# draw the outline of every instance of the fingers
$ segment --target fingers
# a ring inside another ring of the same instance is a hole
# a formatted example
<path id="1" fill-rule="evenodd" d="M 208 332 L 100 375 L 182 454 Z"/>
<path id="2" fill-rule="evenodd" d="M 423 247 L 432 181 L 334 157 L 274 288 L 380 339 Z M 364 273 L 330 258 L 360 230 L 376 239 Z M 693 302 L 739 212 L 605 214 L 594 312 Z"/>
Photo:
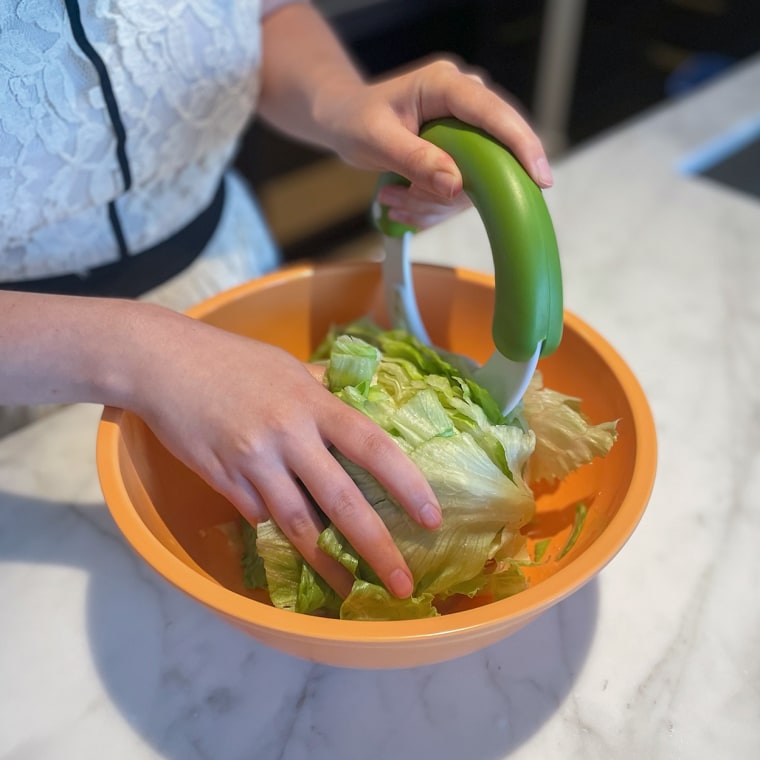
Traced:
<path id="1" fill-rule="evenodd" d="M 353 577 L 346 569 L 319 549 L 317 542 L 324 527 L 306 495 L 289 473 L 283 469 L 268 469 L 267 473 L 258 472 L 256 476 L 257 489 L 260 493 L 268 513 L 309 565 L 344 599 L 350 591 L 353 583 Z"/>
<path id="2" fill-rule="evenodd" d="M 545 188 L 553 184 L 551 170 L 541 142 L 516 107 L 509 102 L 506 95 L 485 84 L 481 75 L 465 72 L 451 60 L 438 60 L 417 69 L 381 86 L 396 87 L 406 95 L 398 100 L 408 105 L 400 108 L 400 120 L 391 133 L 387 131 L 384 142 L 395 164 L 392 168 L 408 178 L 416 185 L 447 201 L 457 196 L 461 190 L 461 174 L 452 159 L 443 151 L 418 137 L 416 133 L 421 125 L 436 118 L 452 116 L 468 124 L 481 128 L 514 152 L 520 162 L 538 185 Z M 415 123 L 410 123 L 408 100 L 416 104 Z"/>
<path id="3" fill-rule="evenodd" d="M 447 202 L 442 201 L 439 197 L 415 186 L 408 187 L 389 184 L 380 189 L 377 197 L 379 202 L 388 208 L 388 219 L 411 226 L 418 230 L 427 229 L 449 218 L 453 215 L 471 206 L 471 202 L 466 193 L 462 192 Z"/>
<path id="4" fill-rule="evenodd" d="M 288 447 L 290 475 L 297 477 L 330 520 L 374 571 L 391 593 L 404 599 L 413 592 L 414 583 L 410 570 L 383 522 L 352 479 L 326 447 L 323 437 L 333 444 L 347 457 L 374 476 L 418 523 L 429 529 L 437 528 L 441 521 L 441 511 L 431 487 L 416 467 L 386 433 L 363 415 L 331 396 L 323 409 L 323 423 L 313 438 L 302 429 L 298 446 Z M 271 474 L 262 472 L 261 467 L 254 477 L 274 519 L 294 544 L 317 569 L 326 566 L 316 543 L 321 525 L 312 529 L 304 516 L 308 511 L 312 522 L 317 518 L 302 491 L 298 497 L 281 482 L 271 486 Z M 281 493 L 289 494 L 287 502 L 283 501 Z"/>
<path id="5" fill-rule="evenodd" d="M 396 443 L 384 431 L 363 415 L 357 412 L 351 424 L 332 424 L 324 428 L 330 440 L 338 450 L 359 466 L 371 473 L 417 523 L 430 529 L 439 528 L 441 521 L 441 510 L 433 490 L 423 475 Z"/>
<path id="6" fill-rule="evenodd" d="M 321 443 L 313 447 L 296 463 L 297 473 L 274 467 L 256 467 L 249 477 L 257 484 L 249 489 L 260 495 L 252 507 L 243 486 L 226 494 L 243 514 L 255 524 L 271 517 L 307 562 L 344 598 L 349 592 L 354 580 L 348 571 L 319 549 L 317 542 L 324 527 L 306 494 L 294 479 L 295 474 L 330 520 L 374 571 L 390 592 L 401 598 L 410 597 L 414 586 L 413 578 L 401 554 L 378 514 L 367 502 L 360 490 L 338 462 Z M 440 511 L 436 510 L 432 517 L 426 517 L 432 528 L 440 524 Z"/>
<path id="7" fill-rule="evenodd" d="M 411 181 L 413 185 L 425 190 L 440 201 L 448 202 L 461 193 L 463 185 L 461 173 L 453 158 L 441 149 L 418 136 L 418 130 L 423 122 L 416 117 L 400 121 L 396 115 L 386 114 L 386 120 L 378 119 L 372 127 L 377 132 L 370 138 L 373 143 L 383 147 L 382 168 L 394 171 Z"/>
<path id="8" fill-rule="evenodd" d="M 362 558 L 367 561 L 386 587 L 395 595 L 402 598 L 410 596 L 414 586 L 413 578 L 401 554 L 376 511 L 372 509 L 354 482 L 346 473 L 334 457 L 329 455 L 322 457 L 311 457 L 302 463 L 299 476 L 313 497 Z"/>
<path id="9" fill-rule="evenodd" d="M 403 557 L 383 522 L 351 478 L 327 448 L 331 441 L 350 459 L 371 473 L 418 523 L 427 528 L 437 528 L 441 521 L 441 512 L 432 489 L 418 469 L 384 431 L 363 415 L 328 394 L 325 404 L 317 409 L 322 425 L 301 424 L 279 434 L 278 453 L 268 453 L 259 447 L 257 453 L 237 465 L 250 486 L 241 485 L 239 477 L 234 478 L 235 490 L 227 489 L 227 494 L 244 514 L 253 516 L 257 521 L 271 517 L 310 565 L 343 597 L 350 591 L 353 580 L 348 572 L 319 549 L 317 543 L 324 526 L 312 505 L 309 495 L 365 561 L 369 564 L 389 591 L 403 599 L 413 593 L 414 581 Z"/>
<path id="10" fill-rule="evenodd" d="M 328 396 L 318 415 L 322 419 L 312 438 L 308 430 L 300 429 L 298 442 L 287 446 L 290 477 L 297 477 L 323 511 L 359 554 L 372 568 L 389 591 L 403 599 L 413 592 L 414 582 L 410 571 L 382 520 L 344 469 L 325 446 L 331 443 L 347 457 L 374 476 L 415 521 L 431 530 L 441 525 L 441 511 L 432 488 L 419 470 L 385 432 L 369 419 L 332 396 Z M 319 571 L 327 559 L 315 545 L 321 528 L 311 506 L 301 490 L 297 495 L 280 479 L 273 483 L 271 474 L 260 467 L 254 477 L 274 519 L 307 560 Z"/>
<path id="11" fill-rule="evenodd" d="M 247 521 L 254 526 L 269 519 L 270 515 L 265 501 L 252 483 L 240 473 L 230 474 L 231 480 L 227 480 L 224 489 L 224 495 L 232 502 Z"/>
<path id="12" fill-rule="evenodd" d="M 292 471 L 262 462 L 251 468 L 250 479 L 256 483 L 254 490 L 259 493 L 266 516 L 272 518 L 308 563 L 344 598 L 350 590 L 353 579 L 345 569 L 319 549 L 317 543 L 324 526 L 304 491 L 296 481 L 296 477 L 330 520 L 375 572 L 386 587 L 396 596 L 406 598 L 412 593 L 414 584 L 412 576 L 401 554 L 378 514 L 368 503 L 361 491 L 319 439 L 312 445 L 305 444 L 293 455 Z M 441 521 L 438 509 L 432 517 L 425 518 L 435 526 Z"/>
<path id="13" fill-rule="evenodd" d="M 273 460 L 268 459 L 256 468 L 248 467 L 249 475 L 245 475 L 245 468 L 235 467 L 217 460 L 208 480 L 230 501 L 248 522 L 255 526 L 272 518 L 303 557 L 341 597 L 345 598 L 351 590 L 353 579 L 350 573 L 318 548 L 317 541 L 324 527 L 320 521 L 308 499 L 290 474 Z"/>
<path id="14" fill-rule="evenodd" d="M 420 72 L 422 79 L 420 101 L 423 121 L 450 115 L 470 124 L 481 128 L 514 151 L 526 170 L 541 187 L 550 187 L 553 181 L 547 158 L 540 140 L 517 108 L 509 102 L 509 96 L 492 85 L 487 85 L 479 75 L 472 76 L 465 73 L 452 61 L 443 60 L 432 63 Z"/>

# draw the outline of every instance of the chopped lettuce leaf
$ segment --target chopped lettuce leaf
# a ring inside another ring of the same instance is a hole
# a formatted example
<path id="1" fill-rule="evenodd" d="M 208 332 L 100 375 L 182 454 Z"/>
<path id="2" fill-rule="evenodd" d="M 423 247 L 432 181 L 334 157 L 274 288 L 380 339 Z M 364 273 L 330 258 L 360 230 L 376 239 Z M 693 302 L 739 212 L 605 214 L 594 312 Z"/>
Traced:
<path id="1" fill-rule="evenodd" d="M 265 567 L 266 584 L 272 603 L 279 608 L 305 613 L 324 611 L 338 612 L 341 601 L 335 592 L 306 562 L 280 529 L 271 519 L 258 525 L 255 530 L 255 550 Z"/>
<path id="2" fill-rule="evenodd" d="M 377 349 L 363 341 L 345 336 L 334 345 L 326 372 L 327 381 L 331 390 L 340 390 L 348 386 L 356 388 L 362 395 L 366 395 L 380 359 L 380 353 Z"/>
<path id="3" fill-rule="evenodd" d="M 547 481 L 551 483 L 564 478 L 579 467 L 607 454 L 617 438 L 616 420 L 592 426 L 581 410 L 579 399 L 542 387 L 542 378 L 540 372 L 536 372 L 522 401 L 522 414 L 530 429 L 535 432 L 536 446 L 529 463 L 529 476 L 531 482 Z"/>
<path id="4" fill-rule="evenodd" d="M 539 565 L 542 561 L 551 542 L 551 539 L 543 539 L 543 540 L 536 542 L 534 549 L 534 562 Z"/>
<path id="5" fill-rule="evenodd" d="M 241 529 L 241 533 L 243 545 L 242 561 L 243 573 L 243 583 L 250 588 L 261 588 L 266 589 L 267 585 L 265 568 L 264 563 L 256 548 L 256 528 L 244 520 L 242 520 Z"/>
<path id="6" fill-rule="evenodd" d="M 557 556 L 557 560 L 562 559 L 573 547 L 576 543 L 579 537 L 586 519 L 588 510 L 585 504 L 580 503 L 575 506 L 575 516 L 573 526 L 570 534 L 566 542 L 560 551 Z"/>
<path id="7" fill-rule="evenodd" d="M 486 583 L 480 593 L 491 597 L 497 601 L 501 599 L 506 598 L 526 589 L 528 584 L 524 574 L 518 563 L 510 562 L 504 570 L 490 574 L 487 579 Z"/>
<path id="8" fill-rule="evenodd" d="M 390 594 L 383 586 L 362 581 L 356 581 L 341 607 L 340 614 L 341 619 L 348 620 L 400 620 L 433 617 L 439 614 L 433 603 L 433 595 L 425 594 L 404 599 L 399 599 Z"/>

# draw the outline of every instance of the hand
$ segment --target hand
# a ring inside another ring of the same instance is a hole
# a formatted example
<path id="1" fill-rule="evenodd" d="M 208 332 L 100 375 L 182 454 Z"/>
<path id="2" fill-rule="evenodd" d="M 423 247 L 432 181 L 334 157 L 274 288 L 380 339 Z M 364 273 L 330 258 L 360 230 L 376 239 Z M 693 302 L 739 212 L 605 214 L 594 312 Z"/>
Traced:
<path id="1" fill-rule="evenodd" d="M 443 58 L 369 85 L 365 82 L 330 26 L 311 4 L 291 3 L 266 16 L 263 28 L 264 39 L 259 112 L 269 123 L 293 137 L 332 150 L 353 166 L 376 171 L 394 171 L 412 182 L 411 189 L 385 188 L 377 198 L 389 208 L 389 217 L 422 229 L 470 205 L 462 190 L 462 177 L 451 156 L 418 136 L 421 125 L 436 118 L 452 116 L 480 128 L 511 149 L 540 187 L 552 185 L 551 171 L 540 140 L 506 96 L 486 85 L 482 77 Z"/>
<path id="2" fill-rule="evenodd" d="M 320 382 L 320 368 L 305 365 L 284 350 L 227 332 L 156 305 L 125 300 L 43 295 L 0 290 L 0 355 L 5 357 L 0 394 L 1 404 L 90 402 L 128 409 L 142 418 L 170 451 L 225 497 L 253 524 L 273 518 L 307 561 L 341 594 L 349 592 L 353 579 L 340 565 L 318 549 L 317 540 L 322 527 L 306 490 L 369 564 L 392 593 L 407 597 L 412 591 L 412 575 L 379 517 L 328 449 L 333 447 L 374 475 L 412 517 L 427 528 L 436 528 L 441 522 L 440 508 L 428 482 L 392 439 L 371 420 L 332 395 Z"/>
<path id="3" fill-rule="evenodd" d="M 308 367 L 283 350 L 176 315 L 170 319 L 170 330 L 150 343 L 161 347 L 160 355 L 149 358 L 150 366 L 136 373 L 143 385 L 136 390 L 137 411 L 170 451 L 228 499 L 254 524 L 272 518 L 306 559 L 344 597 L 351 588 L 352 578 L 341 566 L 318 549 L 317 539 L 323 527 L 307 496 L 308 492 L 394 594 L 405 598 L 413 591 L 411 573 L 379 517 L 327 448 L 333 446 L 375 476 L 418 523 L 432 529 L 440 524 L 440 507 L 427 481 L 399 447 L 373 422 L 332 395 L 319 381 L 320 367 Z"/>
<path id="4" fill-rule="evenodd" d="M 332 89 L 326 87 L 317 101 L 317 116 L 333 135 L 333 148 L 348 162 L 366 169 L 395 171 L 411 181 L 411 188 L 387 185 L 379 192 L 378 200 L 390 208 L 390 218 L 422 228 L 427 227 L 468 206 L 469 202 L 462 192 L 462 177 L 454 161 L 445 151 L 418 137 L 419 127 L 433 119 L 450 115 L 483 129 L 512 150 L 535 181 L 542 187 L 549 187 L 553 181 L 546 156 L 539 139 L 517 110 L 478 76 L 466 73 L 450 60 L 439 60 L 373 85 L 342 84 Z"/>

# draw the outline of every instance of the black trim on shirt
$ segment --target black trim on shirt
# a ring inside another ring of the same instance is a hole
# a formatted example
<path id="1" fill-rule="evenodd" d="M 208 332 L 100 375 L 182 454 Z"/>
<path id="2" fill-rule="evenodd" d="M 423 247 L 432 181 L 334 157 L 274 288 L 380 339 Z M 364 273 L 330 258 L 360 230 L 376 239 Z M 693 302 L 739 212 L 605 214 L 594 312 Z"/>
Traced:
<path id="1" fill-rule="evenodd" d="M 184 270 L 202 253 L 216 231 L 223 212 L 225 199 L 225 180 L 223 176 L 215 194 L 209 205 L 193 220 L 169 238 L 137 255 L 131 255 L 109 264 L 100 266 L 80 275 L 66 275 L 30 280 L 0 283 L 0 290 L 7 290 L 67 295 L 135 298 L 162 284 Z"/>
<path id="2" fill-rule="evenodd" d="M 65 0 L 72 34 L 79 48 L 90 61 L 97 72 L 106 107 L 110 118 L 116 139 L 116 154 L 123 180 L 125 192 L 129 190 L 132 183 L 131 172 L 126 153 L 126 131 L 120 113 L 108 72 L 102 59 L 88 39 L 84 30 L 78 0 Z M 108 211 L 109 218 L 119 248 L 120 256 L 124 259 L 128 254 L 126 241 L 114 201 L 110 201 Z"/>
<path id="3" fill-rule="evenodd" d="M 115 201 L 113 200 L 108 203 L 108 214 L 112 229 L 114 235 L 119 249 L 119 255 L 122 260 L 129 256 L 129 251 L 118 214 Z"/>

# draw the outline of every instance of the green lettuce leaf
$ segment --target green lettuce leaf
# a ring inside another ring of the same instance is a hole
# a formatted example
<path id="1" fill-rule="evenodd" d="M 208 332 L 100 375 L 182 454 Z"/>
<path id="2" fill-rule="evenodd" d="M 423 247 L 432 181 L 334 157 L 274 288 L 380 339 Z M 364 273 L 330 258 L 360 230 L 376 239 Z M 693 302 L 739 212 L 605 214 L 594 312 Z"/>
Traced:
<path id="1" fill-rule="evenodd" d="M 433 604 L 433 595 L 425 594 L 404 599 L 398 599 L 388 592 L 383 586 L 362 581 L 356 581 L 349 594 L 344 601 L 340 611 L 340 619 L 353 620 L 400 620 L 433 617 L 439 614 Z"/>
<path id="2" fill-rule="evenodd" d="M 263 559 L 260 556 L 256 547 L 256 539 L 257 533 L 256 528 L 242 519 L 241 532 L 243 547 L 242 557 L 243 579 L 244 584 L 251 588 L 267 588 L 266 572 Z"/>
<path id="3" fill-rule="evenodd" d="M 260 575 L 248 575 L 244 579 L 249 586 L 267 588 L 272 602 L 275 606 L 296 612 L 307 613 L 323 612 L 328 613 L 335 613 L 340 609 L 341 599 L 335 592 L 306 562 L 280 529 L 271 519 L 245 532 L 246 546 L 245 551 L 249 558 L 249 563 L 255 555 L 263 566 L 265 571 L 265 580 L 263 584 Z"/>

